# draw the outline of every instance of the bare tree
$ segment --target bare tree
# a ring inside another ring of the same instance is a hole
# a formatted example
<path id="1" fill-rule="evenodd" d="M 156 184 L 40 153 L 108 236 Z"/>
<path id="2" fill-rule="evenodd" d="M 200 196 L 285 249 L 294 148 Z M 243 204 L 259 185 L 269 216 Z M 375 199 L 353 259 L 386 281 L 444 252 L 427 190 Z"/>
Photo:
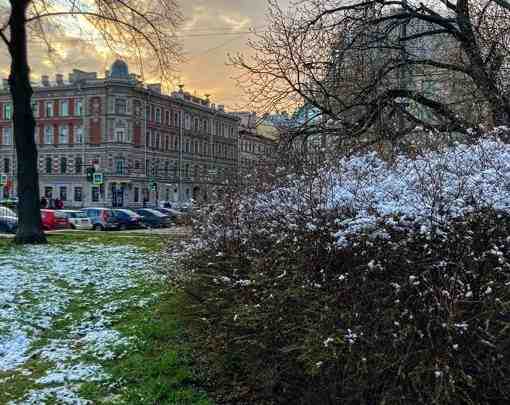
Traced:
<path id="1" fill-rule="evenodd" d="M 510 53 L 510 2 L 506 0 L 425 0 L 421 2 L 410 0 L 298 0 L 287 10 L 283 10 L 275 0 L 269 0 L 269 27 L 248 44 L 254 51 L 254 57 L 234 56 L 231 62 L 241 70 L 239 83 L 244 86 L 252 102 L 262 109 L 292 108 L 304 103 L 316 109 L 323 116 L 320 132 L 360 138 L 373 131 L 391 137 L 398 137 L 418 127 L 440 131 L 464 132 L 486 120 L 486 124 L 501 126 L 510 124 L 510 100 L 507 70 Z M 315 132 L 310 126 L 304 125 L 308 134 Z"/>
<path id="2" fill-rule="evenodd" d="M 39 202 L 39 186 L 37 164 L 37 151 L 34 139 L 35 123 L 31 103 L 33 90 L 30 83 L 30 73 L 27 42 L 30 35 L 39 35 L 51 49 L 53 39 L 58 41 L 58 33 L 67 30 L 92 30 L 109 49 L 120 54 L 135 57 L 142 67 L 146 65 L 155 70 L 164 78 L 168 77 L 180 53 L 180 49 L 176 40 L 175 31 L 181 20 L 177 5 L 173 0 L 10 0 L 1 0 L 0 5 L 0 36 L 7 48 L 11 59 L 9 85 L 13 103 L 13 122 L 15 143 L 18 163 L 17 174 L 17 181 L 19 223 L 15 241 L 19 243 L 45 243 L 46 239 L 42 229 Z"/>

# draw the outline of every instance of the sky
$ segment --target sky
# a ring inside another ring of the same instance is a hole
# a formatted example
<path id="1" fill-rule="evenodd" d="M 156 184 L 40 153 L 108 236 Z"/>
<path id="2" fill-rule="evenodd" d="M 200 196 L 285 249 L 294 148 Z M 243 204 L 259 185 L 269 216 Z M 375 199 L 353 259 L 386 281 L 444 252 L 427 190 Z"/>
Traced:
<path id="1" fill-rule="evenodd" d="M 212 102 L 223 104 L 230 110 L 243 110 L 247 107 L 241 91 L 233 78 L 236 74 L 232 67 L 227 66 L 228 54 L 246 53 L 250 50 L 245 46 L 251 34 L 246 33 L 252 28 L 262 31 L 267 24 L 266 15 L 267 6 L 266 0 L 179 0 L 184 20 L 180 33 L 185 57 L 185 61 L 178 66 L 178 81 L 184 84 L 186 90 L 199 96 L 210 94 Z M 105 53 L 95 47 L 94 43 L 74 40 L 68 40 L 63 44 L 57 45 L 58 53 L 49 59 L 47 51 L 37 40 L 29 45 L 29 56 L 33 78 L 36 81 L 43 73 L 53 78 L 55 73 L 62 73 L 66 76 L 74 68 L 89 71 L 97 71 L 101 77 L 114 60 L 114 56 Z M 4 77 L 8 76 L 9 60 L 3 42 L 0 46 L 0 74 Z M 289 0 L 279 0 L 283 6 L 287 5 Z"/>

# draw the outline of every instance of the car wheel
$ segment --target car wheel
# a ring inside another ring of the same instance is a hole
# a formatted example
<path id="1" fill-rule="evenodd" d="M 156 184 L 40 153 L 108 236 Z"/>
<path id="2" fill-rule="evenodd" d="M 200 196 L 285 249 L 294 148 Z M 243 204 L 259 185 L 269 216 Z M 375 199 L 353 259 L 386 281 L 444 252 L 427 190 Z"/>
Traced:
<path id="1" fill-rule="evenodd" d="M 124 224 L 121 224 L 119 228 L 120 231 L 125 231 L 127 228 L 128 227 Z"/>
<path id="2" fill-rule="evenodd" d="M 103 226 L 99 224 L 95 224 L 93 227 L 93 230 L 99 231 L 103 231 L 104 230 Z"/>
<path id="3" fill-rule="evenodd" d="M 76 226 L 72 224 L 70 226 L 71 229 L 76 230 Z"/>

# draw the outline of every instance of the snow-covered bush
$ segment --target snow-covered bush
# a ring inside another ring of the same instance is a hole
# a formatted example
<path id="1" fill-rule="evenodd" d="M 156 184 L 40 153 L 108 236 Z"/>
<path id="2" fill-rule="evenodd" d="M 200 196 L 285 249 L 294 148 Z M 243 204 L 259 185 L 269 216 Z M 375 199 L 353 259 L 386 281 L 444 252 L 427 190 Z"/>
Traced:
<path id="1" fill-rule="evenodd" d="M 489 404 L 510 402 L 510 212 L 510 146 L 492 136 L 470 144 L 460 145 L 414 158 L 400 157 L 390 164 L 371 154 L 342 159 L 319 170 L 297 175 L 281 169 L 270 184 L 258 184 L 248 192 L 229 192 L 221 206 L 209 208 L 196 225 L 194 239 L 179 253 L 182 266 L 179 279 L 189 311 L 188 324 L 223 399 L 238 403 L 405 404 L 412 402 L 423 404 Z"/>

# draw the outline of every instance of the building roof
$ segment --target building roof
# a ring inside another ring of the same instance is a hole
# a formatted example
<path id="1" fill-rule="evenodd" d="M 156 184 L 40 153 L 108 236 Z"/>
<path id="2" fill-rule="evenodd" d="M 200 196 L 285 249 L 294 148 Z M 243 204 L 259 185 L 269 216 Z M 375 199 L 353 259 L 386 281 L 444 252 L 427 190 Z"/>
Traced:
<path id="1" fill-rule="evenodd" d="M 122 60 L 118 59 L 112 64 L 111 69 L 110 77 L 115 78 L 125 78 L 125 79 L 129 78 L 129 70 L 127 64 Z"/>

